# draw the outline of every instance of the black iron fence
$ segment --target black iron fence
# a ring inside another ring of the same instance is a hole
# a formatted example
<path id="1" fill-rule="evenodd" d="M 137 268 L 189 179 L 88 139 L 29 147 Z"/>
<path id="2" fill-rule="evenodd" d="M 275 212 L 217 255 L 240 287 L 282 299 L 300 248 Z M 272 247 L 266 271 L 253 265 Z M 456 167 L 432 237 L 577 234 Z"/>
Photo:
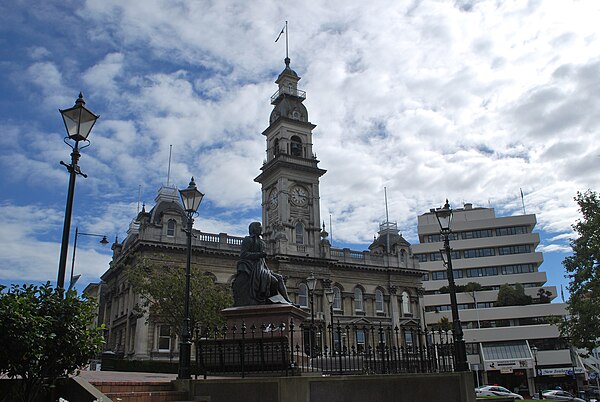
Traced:
<path id="1" fill-rule="evenodd" d="M 384 325 L 328 324 L 303 324 L 297 325 L 291 323 L 269 324 L 248 327 L 243 323 L 239 326 L 226 326 L 197 331 L 195 338 L 197 375 L 235 375 L 244 376 L 253 374 L 296 375 L 307 372 L 342 375 L 353 374 L 383 374 L 449 372 L 455 370 L 454 346 L 451 332 L 422 330 L 417 327 L 393 327 Z"/>

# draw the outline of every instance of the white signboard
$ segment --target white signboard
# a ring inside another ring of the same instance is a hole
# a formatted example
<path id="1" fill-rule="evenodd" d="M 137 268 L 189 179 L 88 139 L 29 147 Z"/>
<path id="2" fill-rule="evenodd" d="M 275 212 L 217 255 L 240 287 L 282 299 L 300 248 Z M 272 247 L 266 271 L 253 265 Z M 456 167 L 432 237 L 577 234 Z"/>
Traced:
<path id="1" fill-rule="evenodd" d="M 538 375 L 544 376 L 546 375 L 550 376 L 555 375 L 568 376 L 573 374 L 573 368 L 571 367 L 564 367 L 562 368 L 556 368 L 538 369 L 537 371 Z M 575 373 L 578 374 L 582 374 L 584 373 L 584 369 L 580 367 L 576 367 L 575 369 Z"/>
<path id="2" fill-rule="evenodd" d="M 531 359 L 516 359 L 512 360 L 503 360 L 485 361 L 485 371 L 494 371 L 498 370 L 504 373 L 509 373 L 513 371 L 511 370 L 533 368 L 533 363 Z"/>

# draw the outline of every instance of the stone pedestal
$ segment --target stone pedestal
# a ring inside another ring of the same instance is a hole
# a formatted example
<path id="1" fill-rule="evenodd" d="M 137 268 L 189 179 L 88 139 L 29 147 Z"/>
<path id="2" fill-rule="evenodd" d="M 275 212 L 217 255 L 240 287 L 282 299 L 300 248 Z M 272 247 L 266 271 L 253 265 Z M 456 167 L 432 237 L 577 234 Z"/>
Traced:
<path id="1" fill-rule="evenodd" d="M 230 328 L 235 324 L 237 328 L 237 334 L 241 332 L 242 323 L 246 324 L 246 336 L 250 336 L 252 324 L 256 327 L 255 334 L 260 335 L 262 325 L 271 326 L 269 330 L 274 330 L 276 335 L 282 335 L 292 339 L 294 345 L 302 345 L 302 333 L 300 325 L 310 314 L 297 307 L 286 304 L 272 304 L 268 305 L 260 305 L 236 307 L 227 308 L 221 311 L 227 322 L 227 326 Z M 294 326 L 293 330 L 293 334 L 290 334 L 290 325 L 293 321 Z M 286 325 L 281 333 L 279 328 L 282 323 Z"/>

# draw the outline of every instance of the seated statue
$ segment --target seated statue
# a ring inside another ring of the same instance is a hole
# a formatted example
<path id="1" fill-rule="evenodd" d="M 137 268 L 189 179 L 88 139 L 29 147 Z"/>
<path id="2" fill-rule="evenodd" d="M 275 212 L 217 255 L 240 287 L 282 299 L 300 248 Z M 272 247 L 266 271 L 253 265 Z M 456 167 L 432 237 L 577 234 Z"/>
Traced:
<path id="1" fill-rule="evenodd" d="M 282 276 L 271 271 L 267 266 L 265 260 L 266 254 L 265 252 L 266 246 L 265 242 L 261 239 L 262 227 L 260 222 L 252 222 L 249 226 L 249 236 L 246 236 L 242 242 L 241 248 L 240 259 L 237 264 L 237 273 L 232 285 L 234 300 L 234 306 L 239 306 L 258 305 L 275 303 L 292 304 L 289 298 Z"/>

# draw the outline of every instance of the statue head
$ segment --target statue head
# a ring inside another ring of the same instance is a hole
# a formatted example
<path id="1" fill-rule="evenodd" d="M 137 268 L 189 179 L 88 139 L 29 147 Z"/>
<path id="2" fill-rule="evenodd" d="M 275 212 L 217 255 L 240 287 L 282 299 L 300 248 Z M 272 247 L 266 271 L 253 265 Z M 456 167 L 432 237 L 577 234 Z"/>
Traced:
<path id="1" fill-rule="evenodd" d="M 262 231 L 262 227 L 260 222 L 252 222 L 249 226 L 249 234 L 252 235 L 261 235 Z"/>

